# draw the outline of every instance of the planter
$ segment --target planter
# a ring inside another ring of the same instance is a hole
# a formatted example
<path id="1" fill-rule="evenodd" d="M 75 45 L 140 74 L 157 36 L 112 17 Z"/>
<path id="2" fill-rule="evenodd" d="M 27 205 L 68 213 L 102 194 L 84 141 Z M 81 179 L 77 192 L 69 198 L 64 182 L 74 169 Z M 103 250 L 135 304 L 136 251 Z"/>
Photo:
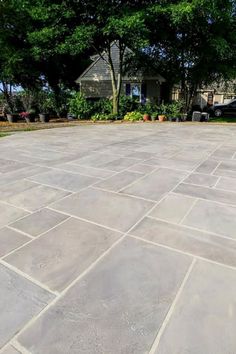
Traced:
<path id="1" fill-rule="evenodd" d="M 39 118 L 41 123 L 44 123 L 49 122 L 49 114 L 39 114 Z"/>
<path id="2" fill-rule="evenodd" d="M 145 121 L 149 121 L 150 119 L 150 115 L 148 114 L 144 114 L 143 119 Z"/>
<path id="3" fill-rule="evenodd" d="M 166 120 L 166 116 L 164 115 L 159 115 L 158 118 L 160 122 L 162 122 Z"/>
<path id="4" fill-rule="evenodd" d="M 6 114 L 8 122 L 10 123 L 14 123 L 17 122 L 18 115 L 16 114 Z"/>
<path id="5" fill-rule="evenodd" d="M 26 117 L 25 118 L 26 123 L 30 123 L 35 122 L 35 116 L 33 115 L 28 115 L 30 116 Z"/>

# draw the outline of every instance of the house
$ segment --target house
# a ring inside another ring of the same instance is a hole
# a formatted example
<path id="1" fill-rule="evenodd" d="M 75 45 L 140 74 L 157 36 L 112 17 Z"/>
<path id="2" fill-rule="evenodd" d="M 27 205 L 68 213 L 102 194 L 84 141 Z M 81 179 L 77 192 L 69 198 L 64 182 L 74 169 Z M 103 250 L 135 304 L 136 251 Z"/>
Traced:
<path id="1" fill-rule="evenodd" d="M 101 98 L 112 98 L 112 87 L 109 67 L 105 59 L 98 55 L 96 55 L 90 58 L 93 60 L 92 64 L 88 67 L 76 81 L 80 86 L 80 90 L 87 98 L 95 100 Z M 160 74 L 150 75 L 146 75 L 140 72 L 133 75 L 125 74 L 122 79 L 122 83 L 121 94 L 134 97 L 140 102 L 143 103 L 147 102 L 160 103 L 165 95 L 165 80 Z M 111 46 L 111 55 L 113 64 L 116 72 L 118 73 L 119 61 L 119 48 L 115 41 Z M 126 54 L 132 52 L 127 48 Z M 105 58 L 107 54 L 103 54 Z"/>
<path id="2" fill-rule="evenodd" d="M 236 98 L 236 81 L 235 80 L 226 82 L 223 81 L 215 82 L 208 86 L 198 88 L 196 93 L 193 99 L 193 106 L 198 106 L 202 109 L 207 106 L 211 106 L 217 104 L 227 103 L 232 99 Z M 179 85 L 174 85 L 172 89 L 171 100 L 179 100 L 180 96 L 181 89 Z"/>

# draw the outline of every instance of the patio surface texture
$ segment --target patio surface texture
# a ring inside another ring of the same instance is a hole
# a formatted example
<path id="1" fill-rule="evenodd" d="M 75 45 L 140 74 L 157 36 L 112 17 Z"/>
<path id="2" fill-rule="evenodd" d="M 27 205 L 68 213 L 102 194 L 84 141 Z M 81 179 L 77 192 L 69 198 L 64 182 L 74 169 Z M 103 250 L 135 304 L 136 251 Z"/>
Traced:
<path id="1" fill-rule="evenodd" d="M 50 354 L 64 353 L 111 354 L 151 353 L 156 354 L 236 354 L 236 127 L 201 124 L 165 124 L 93 125 L 20 133 L 0 139 L 0 347 L 3 354 L 31 353 Z"/>

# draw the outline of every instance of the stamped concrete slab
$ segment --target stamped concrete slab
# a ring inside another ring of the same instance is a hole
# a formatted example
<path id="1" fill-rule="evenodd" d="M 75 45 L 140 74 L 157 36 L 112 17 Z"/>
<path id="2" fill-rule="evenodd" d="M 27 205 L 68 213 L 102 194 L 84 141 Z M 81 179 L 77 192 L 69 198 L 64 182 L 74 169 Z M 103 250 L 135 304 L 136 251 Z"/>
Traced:
<path id="1" fill-rule="evenodd" d="M 211 175 L 196 173 L 194 173 L 190 175 L 184 180 L 184 183 L 194 184 L 208 187 L 212 187 L 215 186 L 218 180 L 218 177 Z"/>
<path id="2" fill-rule="evenodd" d="M 115 242 L 122 234 L 109 230 L 96 225 L 72 218 L 66 221 L 24 247 L 4 259 L 6 261 L 43 283 L 53 290 L 61 291 L 77 277 L 93 262 Z"/>
<path id="3" fill-rule="evenodd" d="M 83 165 L 93 167 L 100 167 L 100 166 L 108 163 L 117 159 L 117 155 L 112 154 L 100 153 L 94 153 L 89 155 L 73 161 L 73 164 Z"/>
<path id="4" fill-rule="evenodd" d="M 0 227 L 2 227 L 17 220 L 18 219 L 28 215 L 28 212 L 19 208 L 15 207 L 11 205 L 6 204 L 2 202 L 0 202 Z"/>
<path id="5" fill-rule="evenodd" d="M 236 148 L 233 146 L 222 146 L 216 150 L 212 155 L 212 157 L 214 157 L 224 159 L 224 158 L 229 159 L 233 158 L 234 155 L 236 151 Z"/>
<path id="6" fill-rule="evenodd" d="M 0 257 L 4 256 L 5 255 L 15 249 L 21 246 L 25 243 L 31 240 L 32 239 L 22 234 L 7 227 L 3 227 L 5 228 L 0 229 Z"/>
<path id="7" fill-rule="evenodd" d="M 236 178 L 233 178 L 221 177 L 218 182 L 216 186 L 216 188 L 227 190 L 229 190 L 233 192 L 236 192 Z"/>
<path id="8" fill-rule="evenodd" d="M 1 286 L 0 297 L 0 314 L 1 312 L 0 321 L 0 348 L 10 340 L 30 319 L 41 311 L 54 297 L 52 294 L 41 288 L 24 278 L 0 264 L 0 282 Z"/>
<path id="9" fill-rule="evenodd" d="M 8 185 L 13 183 L 17 181 L 17 180 L 21 180 L 30 176 L 32 176 L 36 174 L 45 172 L 49 169 L 43 167 L 33 166 L 29 166 L 29 167 L 18 170 L 12 172 L 6 173 L 1 175 L 0 182 L 0 186 Z"/>
<path id="10" fill-rule="evenodd" d="M 225 177 L 229 177 L 236 178 L 236 161 L 234 160 L 230 161 L 225 161 L 221 162 L 217 168 L 214 172 L 214 175 L 219 176 Z"/>
<path id="11" fill-rule="evenodd" d="M 4 349 L 1 353 L 2 354 L 21 354 L 21 352 L 14 348 L 14 347 L 10 345 L 5 348 Z"/>
<path id="12" fill-rule="evenodd" d="M 37 236 L 49 230 L 50 229 L 68 218 L 68 216 L 52 210 L 44 208 L 45 209 L 40 210 L 21 219 L 10 225 L 15 228 L 19 230 L 32 236 Z"/>
<path id="13" fill-rule="evenodd" d="M 218 189 L 209 188 L 201 186 L 194 185 L 183 183 L 182 183 L 176 187 L 173 191 L 174 193 L 178 193 L 186 195 L 197 198 L 200 198 L 212 201 L 229 204 L 234 205 L 236 205 L 236 193 L 231 192 Z"/>
<path id="14" fill-rule="evenodd" d="M 35 211 L 46 206 L 51 203 L 66 196 L 70 194 L 70 193 L 62 190 L 47 186 L 39 185 L 39 183 L 36 187 L 14 195 L 10 197 L 6 198 L 6 201 L 18 207 L 20 207 L 30 211 Z M 15 220 L 11 220 L 12 223 Z M 23 214 L 22 217 L 24 216 Z"/>
<path id="15" fill-rule="evenodd" d="M 236 310 L 235 294 L 236 290 L 236 274 L 234 270 L 211 264 L 204 262 L 197 262 L 178 302 L 164 333 L 161 338 L 160 342 L 155 354 L 176 354 L 183 353 L 200 354 L 198 353 L 210 354 L 235 353 L 236 343 L 235 334 L 236 322 L 236 318 L 235 314 Z"/>
<path id="16" fill-rule="evenodd" d="M 167 193 L 174 188 L 176 184 L 180 182 L 186 175 L 186 172 L 173 170 L 169 169 L 161 168 L 152 173 L 137 181 L 136 183 L 129 187 L 125 188 L 122 192 L 128 194 L 152 200 L 158 201 Z"/>
<path id="17" fill-rule="evenodd" d="M 183 159 L 171 158 L 173 159 L 154 158 L 144 161 L 148 164 L 151 165 L 160 166 L 165 168 L 181 170 L 186 171 L 192 171 L 200 162 L 200 160 L 195 161 L 190 158 Z"/>
<path id="18" fill-rule="evenodd" d="M 137 163 L 137 159 L 134 159 L 122 157 L 122 158 L 117 159 L 109 162 L 107 164 L 107 162 L 103 164 L 99 165 L 102 168 L 118 172 L 128 168 L 129 167 Z"/>
<path id="19" fill-rule="evenodd" d="M 179 223 L 190 209 L 196 199 L 189 197 L 181 195 L 171 194 L 169 194 L 154 208 L 150 214 L 153 217 L 161 219 L 175 223 Z"/>
<path id="20" fill-rule="evenodd" d="M 214 175 L 218 176 L 222 176 L 236 178 L 236 170 L 224 169 L 220 167 L 219 167 L 214 171 Z"/>
<path id="21" fill-rule="evenodd" d="M 107 178 L 113 175 L 114 173 L 113 171 L 85 166 L 82 166 L 74 164 L 73 161 L 70 163 L 66 163 L 58 165 L 57 164 L 57 168 L 71 172 L 77 173 L 83 175 L 100 178 Z"/>
<path id="22" fill-rule="evenodd" d="M 19 343 L 33 354 L 40 353 L 49 354 L 54 353 L 61 354 L 68 353 L 72 354 L 87 353 L 91 354 L 104 353 L 138 353 L 142 354 L 148 352 L 184 277 L 192 260 L 188 257 L 180 255 L 140 241 L 129 239 L 123 241 L 79 282 L 74 285 L 63 297 L 19 337 Z"/>
<path id="23" fill-rule="evenodd" d="M 35 181 L 39 183 L 45 184 L 53 187 L 60 188 L 73 192 L 79 191 L 80 190 L 98 181 L 96 178 L 77 174 L 59 170 L 55 171 L 57 172 L 53 171 L 47 172 L 30 178 L 30 180 Z"/>
<path id="24" fill-rule="evenodd" d="M 212 202 L 207 201 L 199 200 L 187 216 L 183 223 L 186 225 L 191 226 L 228 237 L 236 239 L 236 207 L 232 207 L 227 205 L 223 205 Z"/>
<path id="25" fill-rule="evenodd" d="M 1 157 L 0 162 L 0 171 L 1 173 L 5 173 L 21 169 L 26 167 L 29 166 L 28 164 L 8 159 L 2 159 Z"/>
<path id="26" fill-rule="evenodd" d="M 16 194 L 29 190 L 38 186 L 38 185 L 32 182 L 27 180 L 22 179 L 13 183 L 0 187 L 0 199 L 3 200 L 9 200 L 9 197 L 15 196 Z"/>
<path id="27" fill-rule="evenodd" d="M 130 227 L 134 225 L 146 212 L 151 209 L 154 204 L 151 202 L 142 200 L 124 195 L 96 189 L 94 188 L 89 188 L 81 192 L 72 195 L 64 199 L 53 204 L 52 203 L 52 208 L 59 211 L 64 212 L 70 215 L 77 216 L 90 221 L 124 232 L 128 231 Z"/>
<path id="28" fill-rule="evenodd" d="M 132 158 L 138 159 L 140 160 L 144 160 L 142 161 L 152 158 L 153 158 L 157 155 L 154 153 L 145 152 L 139 151 L 135 151 L 137 152 L 134 152 L 128 155 L 127 157 Z"/>
<path id="29" fill-rule="evenodd" d="M 96 187 L 112 191 L 118 191 L 123 188 L 134 182 L 140 178 L 142 178 L 141 177 L 140 173 L 137 173 L 129 171 L 125 171 L 118 173 L 111 177 L 105 180 L 99 182 L 94 185 L 95 189 Z"/>
<path id="30" fill-rule="evenodd" d="M 210 159 L 208 159 L 204 161 L 195 171 L 196 172 L 206 174 L 210 174 L 215 170 L 219 163 L 218 161 Z"/>
<path id="31" fill-rule="evenodd" d="M 147 174 L 152 172 L 157 168 L 156 166 L 152 166 L 145 164 L 138 164 L 131 166 L 129 169 L 129 171 L 137 172 L 143 174 Z"/>
<path id="32" fill-rule="evenodd" d="M 167 246 L 192 255 L 202 257 L 214 261 L 232 266 L 236 266 L 236 241 L 224 238 L 201 231 L 191 229 L 183 226 L 172 224 L 162 221 L 153 219 L 148 217 L 143 219 L 130 233 L 134 235 L 155 243 Z"/>

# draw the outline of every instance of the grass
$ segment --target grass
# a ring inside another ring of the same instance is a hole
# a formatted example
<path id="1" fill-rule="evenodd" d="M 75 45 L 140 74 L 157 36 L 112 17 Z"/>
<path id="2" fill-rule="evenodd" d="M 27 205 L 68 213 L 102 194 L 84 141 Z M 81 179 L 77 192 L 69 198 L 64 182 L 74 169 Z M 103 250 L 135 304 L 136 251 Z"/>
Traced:
<path id="1" fill-rule="evenodd" d="M 9 135 L 10 134 L 0 132 L 0 138 L 4 137 Z"/>
<path id="2" fill-rule="evenodd" d="M 236 117 L 211 117 L 209 121 L 211 122 L 220 123 L 236 123 Z"/>

